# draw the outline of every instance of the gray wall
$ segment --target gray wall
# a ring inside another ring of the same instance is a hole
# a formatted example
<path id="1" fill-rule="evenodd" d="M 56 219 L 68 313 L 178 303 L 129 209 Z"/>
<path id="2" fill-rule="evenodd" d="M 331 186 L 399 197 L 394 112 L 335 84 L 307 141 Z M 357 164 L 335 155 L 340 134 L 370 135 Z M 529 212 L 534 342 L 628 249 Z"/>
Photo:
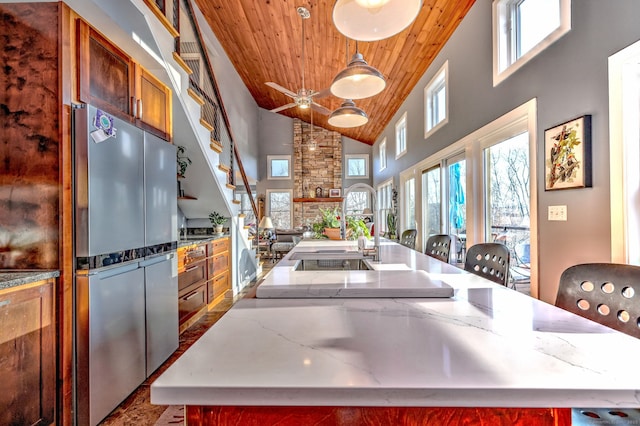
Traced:
<path id="1" fill-rule="evenodd" d="M 245 171 L 250 178 L 258 179 L 258 158 L 259 154 L 258 131 L 258 123 L 259 117 L 258 106 L 215 36 L 196 5 L 194 4 L 201 31 L 209 50 L 210 58 L 225 109 L 229 118 L 231 128 L 235 142 L 238 148 Z"/>
<path id="2" fill-rule="evenodd" d="M 284 115 L 273 113 L 259 107 L 259 162 L 258 166 L 259 174 L 257 189 L 257 194 L 265 194 L 267 189 L 293 189 L 294 180 L 270 180 L 266 179 L 267 173 L 267 155 L 291 155 L 293 161 L 293 119 Z M 342 138 L 343 148 L 342 154 L 360 154 L 365 153 L 370 155 L 370 178 L 365 180 L 350 179 L 346 181 L 343 180 L 343 187 L 357 182 L 372 183 L 371 171 L 372 147 L 368 145 L 343 136 Z"/>
<path id="3" fill-rule="evenodd" d="M 379 138 L 374 148 L 374 171 L 379 169 L 378 143 L 387 136 L 387 169 L 375 176 L 375 185 L 393 176 L 397 185 L 399 172 L 467 135 L 533 98 L 537 98 L 538 113 L 537 122 L 538 150 L 537 154 L 540 282 L 540 298 L 553 304 L 560 274 L 567 267 L 581 262 L 610 261 L 609 145 L 607 57 L 640 39 L 640 0 L 573 0 L 572 5 L 572 30 L 495 88 L 492 82 L 492 67 L 491 0 L 478 0 Z M 584 114 L 592 114 L 593 188 L 544 192 L 544 173 L 543 138 L 545 129 Z M 423 89 L 447 59 L 449 62 L 449 123 L 425 140 L 423 134 Z M 395 161 L 394 156 L 394 124 L 404 111 L 408 111 L 408 154 Z M 548 222 L 546 213 L 548 205 L 567 205 L 568 222 Z"/>

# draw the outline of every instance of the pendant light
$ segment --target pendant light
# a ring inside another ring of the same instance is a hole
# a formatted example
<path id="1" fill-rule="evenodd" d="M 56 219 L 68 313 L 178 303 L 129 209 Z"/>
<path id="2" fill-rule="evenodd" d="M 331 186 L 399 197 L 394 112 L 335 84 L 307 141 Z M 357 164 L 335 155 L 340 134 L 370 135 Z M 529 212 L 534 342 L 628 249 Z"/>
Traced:
<path id="1" fill-rule="evenodd" d="M 329 124 L 335 127 L 348 128 L 357 127 L 366 124 L 368 121 L 368 115 L 361 109 L 355 106 L 355 104 L 351 99 L 346 99 L 339 108 L 332 112 L 328 119 Z"/>
<path id="2" fill-rule="evenodd" d="M 422 6 L 422 0 L 336 0 L 333 11 L 333 22 L 340 33 L 352 39 L 363 41 L 372 41 L 381 40 L 397 34 L 409 26 L 416 18 Z"/>
<path id="3" fill-rule="evenodd" d="M 337 74 L 330 87 L 330 91 L 334 96 L 345 99 L 361 99 L 373 96 L 381 92 L 386 86 L 386 81 L 383 75 L 375 68 L 367 64 L 362 55 L 358 50 L 358 43 L 356 40 L 356 51 L 351 60 L 344 69 Z M 346 49 L 348 57 L 348 39 L 347 37 Z"/>

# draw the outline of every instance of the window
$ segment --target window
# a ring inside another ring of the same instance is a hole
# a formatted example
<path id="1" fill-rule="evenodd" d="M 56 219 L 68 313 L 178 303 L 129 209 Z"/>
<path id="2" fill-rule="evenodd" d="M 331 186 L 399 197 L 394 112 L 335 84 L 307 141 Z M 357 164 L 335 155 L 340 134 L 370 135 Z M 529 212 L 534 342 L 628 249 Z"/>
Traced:
<path id="1" fill-rule="evenodd" d="M 346 169 L 346 178 L 369 178 L 369 154 L 359 154 L 357 155 L 345 155 Z"/>
<path id="2" fill-rule="evenodd" d="M 448 92 L 447 88 L 448 82 L 448 60 L 425 87 L 425 139 L 439 128 L 448 122 Z"/>
<path id="3" fill-rule="evenodd" d="M 571 29 L 571 0 L 493 0 L 493 20 L 494 44 L 493 49 L 494 87 L 551 44 L 560 38 Z"/>
<path id="4" fill-rule="evenodd" d="M 365 208 L 371 208 L 370 204 L 369 195 L 370 195 L 368 191 L 353 191 L 347 194 L 346 203 L 346 213 L 349 215 L 355 215 L 362 214 Z"/>
<path id="5" fill-rule="evenodd" d="M 406 153 L 407 149 L 407 113 L 405 112 L 395 125 L 396 141 L 396 159 L 400 157 Z"/>
<path id="6" fill-rule="evenodd" d="M 405 214 L 405 229 L 417 229 L 416 220 L 415 197 L 415 178 L 411 178 L 406 181 L 404 186 L 405 191 L 404 192 Z"/>
<path id="7" fill-rule="evenodd" d="M 387 214 L 393 212 L 395 213 L 393 201 L 393 180 L 389 180 L 378 186 L 377 191 L 377 200 L 380 220 L 381 224 L 375 224 L 376 228 L 375 232 L 382 234 L 387 231 Z"/>
<path id="8" fill-rule="evenodd" d="M 239 192 L 236 194 L 240 196 L 240 206 L 239 213 L 243 214 L 245 215 L 244 222 L 247 225 L 257 223 L 253 210 L 250 199 L 253 196 L 251 195 L 245 192 Z M 255 200 L 255 194 L 253 195 Z"/>
<path id="9" fill-rule="evenodd" d="M 386 146 L 387 139 L 385 137 L 380 144 L 379 149 L 380 168 L 378 169 L 381 171 L 385 169 L 386 169 L 387 165 Z"/>
<path id="10" fill-rule="evenodd" d="M 276 228 L 285 229 L 291 229 L 292 217 L 292 190 L 267 190 L 268 210 L 273 223 Z"/>
<path id="11" fill-rule="evenodd" d="M 267 155 L 268 169 L 268 179 L 276 180 L 277 179 L 291 179 L 291 155 Z"/>

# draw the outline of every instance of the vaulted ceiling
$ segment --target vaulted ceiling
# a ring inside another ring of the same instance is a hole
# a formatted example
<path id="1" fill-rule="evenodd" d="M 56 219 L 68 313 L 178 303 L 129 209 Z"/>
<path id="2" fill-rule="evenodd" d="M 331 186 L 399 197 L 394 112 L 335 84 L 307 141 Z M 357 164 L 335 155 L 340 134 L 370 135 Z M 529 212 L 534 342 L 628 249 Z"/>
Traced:
<path id="1" fill-rule="evenodd" d="M 334 77 L 347 64 L 346 39 L 332 24 L 332 10 L 335 0 L 197 0 L 197 4 L 247 87 L 259 106 L 269 110 L 291 103 L 291 98 L 268 86 L 265 82 L 274 82 L 294 92 L 302 88 L 302 19 L 295 9 L 300 5 L 310 10 L 311 18 L 304 21 L 304 88 L 322 92 L 330 86 Z M 327 117 L 313 111 L 313 124 L 331 130 L 335 130 L 348 137 L 372 145 L 377 139 L 475 1 L 471 0 L 424 0 L 420 13 L 412 25 L 397 35 L 380 41 L 358 43 L 358 49 L 368 64 L 378 69 L 387 78 L 387 86 L 383 92 L 370 98 L 354 101 L 369 115 L 369 122 L 361 127 L 351 128 L 334 128 L 327 123 Z M 311 110 L 292 107 L 279 113 L 311 122 Z M 332 111 L 340 107 L 343 100 L 330 95 L 313 100 Z M 348 59 L 355 53 L 355 42 L 350 40 Z"/>

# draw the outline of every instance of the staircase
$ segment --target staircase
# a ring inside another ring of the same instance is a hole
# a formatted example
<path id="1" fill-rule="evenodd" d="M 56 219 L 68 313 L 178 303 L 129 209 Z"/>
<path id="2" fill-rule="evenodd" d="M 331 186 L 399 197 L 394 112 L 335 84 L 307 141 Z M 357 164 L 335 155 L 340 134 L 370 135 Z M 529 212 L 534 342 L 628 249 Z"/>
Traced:
<path id="1" fill-rule="evenodd" d="M 174 144 L 186 147 L 185 153 L 192 161 L 179 185 L 184 194 L 178 200 L 179 207 L 187 218 L 207 218 L 211 211 L 219 211 L 232 218 L 230 229 L 233 243 L 232 268 L 234 294 L 238 293 L 261 272 L 261 266 L 252 243 L 252 235 L 256 235 L 258 212 L 252 188 L 242 165 L 241 156 L 237 149 L 227 115 L 212 68 L 208 52 L 203 43 L 191 0 L 130 0 L 142 11 L 148 10 L 154 14 L 145 13 L 146 19 L 167 69 L 174 95 Z"/>

